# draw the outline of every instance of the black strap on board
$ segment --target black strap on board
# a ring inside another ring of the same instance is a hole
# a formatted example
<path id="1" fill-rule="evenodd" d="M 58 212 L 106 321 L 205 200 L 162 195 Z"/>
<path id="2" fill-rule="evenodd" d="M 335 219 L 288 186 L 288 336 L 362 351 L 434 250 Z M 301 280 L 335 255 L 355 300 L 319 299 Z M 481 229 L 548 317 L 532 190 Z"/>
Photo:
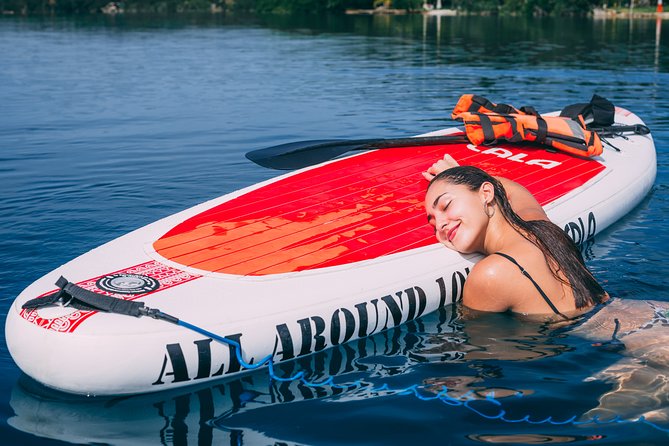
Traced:
<path id="1" fill-rule="evenodd" d="M 102 294 L 87 290 L 69 281 L 61 276 L 55 284 L 60 288 L 57 292 L 51 294 L 43 297 L 33 299 L 24 303 L 22 309 L 37 309 L 48 306 L 60 304 L 78 309 L 89 311 L 99 311 L 117 314 L 137 317 L 148 316 L 158 319 L 162 319 L 174 323 L 178 323 L 178 319 L 173 317 L 158 310 L 149 308 L 142 302 L 126 300 L 119 298 Z"/>
<path id="2" fill-rule="evenodd" d="M 606 127 L 614 124 L 615 112 L 615 105 L 608 100 L 596 94 L 594 94 L 589 103 L 581 103 L 569 105 L 562 109 L 560 116 L 570 118 L 577 121 L 579 114 L 584 120 L 587 128 L 596 127 Z"/>

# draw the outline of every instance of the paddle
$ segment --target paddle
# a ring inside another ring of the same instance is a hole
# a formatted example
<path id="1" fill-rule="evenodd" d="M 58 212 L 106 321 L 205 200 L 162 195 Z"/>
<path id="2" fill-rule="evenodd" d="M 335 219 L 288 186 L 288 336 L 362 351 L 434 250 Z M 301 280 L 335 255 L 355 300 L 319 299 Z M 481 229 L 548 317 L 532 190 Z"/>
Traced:
<path id="1" fill-rule="evenodd" d="M 601 137 L 621 136 L 625 133 L 632 133 L 638 135 L 646 135 L 651 133 L 651 131 L 647 126 L 640 124 L 636 124 L 632 125 L 615 125 L 603 127 L 598 127 L 592 128 L 588 127 L 588 129 L 597 133 Z"/>
<path id="2" fill-rule="evenodd" d="M 311 140 L 288 143 L 248 152 L 246 157 L 258 165 L 269 168 L 284 170 L 298 169 L 333 159 L 350 151 L 357 150 L 370 150 L 392 148 L 425 146 L 446 144 L 465 143 L 470 142 L 463 133 L 442 136 L 412 137 L 384 139 L 346 140 L 341 139 L 329 140 Z M 642 135 L 651 133 L 647 126 L 637 124 L 629 126 L 620 125 L 590 129 L 603 136 L 618 136 L 630 132 Z"/>
<path id="3" fill-rule="evenodd" d="M 353 150 L 370 150 L 391 148 L 424 146 L 445 144 L 464 143 L 468 142 L 464 134 L 459 133 L 450 135 L 422 137 L 412 137 L 389 139 L 341 140 L 314 140 L 293 142 L 247 152 L 246 157 L 258 165 L 269 168 L 285 170 L 297 169 L 327 161 Z"/>

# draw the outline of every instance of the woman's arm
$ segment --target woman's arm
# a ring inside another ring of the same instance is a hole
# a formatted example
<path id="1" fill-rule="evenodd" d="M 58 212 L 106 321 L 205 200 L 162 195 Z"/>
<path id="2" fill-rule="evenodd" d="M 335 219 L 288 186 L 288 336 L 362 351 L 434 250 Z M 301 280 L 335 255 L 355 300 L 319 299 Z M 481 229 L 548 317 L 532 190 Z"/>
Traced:
<path id="1" fill-rule="evenodd" d="M 549 221 L 548 217 L 543 209 L 531 193 L 525 188 L 519 184 L 506 178 L 500 177 L 495 177 L 503 185 L 512 208 L 520 217 L 527 221 L 534 220 L 544 220 Z M 436 162 L 423 173 L 424 178 L 429 181 L 441 172 L 445 170 L 460 165 L 447 153 L 444 157 Z"/>
<path id="2" fill-rule="evenodd" d="M 512 208 L 516 214 L 526 221 L 537 220 L 544 220 L 549 221 L 549 219 L 542 207 L 531 193 L 525 188 L 519 184 L 513 181 L 503 177 L 495 177 L 503 185 Z"/>

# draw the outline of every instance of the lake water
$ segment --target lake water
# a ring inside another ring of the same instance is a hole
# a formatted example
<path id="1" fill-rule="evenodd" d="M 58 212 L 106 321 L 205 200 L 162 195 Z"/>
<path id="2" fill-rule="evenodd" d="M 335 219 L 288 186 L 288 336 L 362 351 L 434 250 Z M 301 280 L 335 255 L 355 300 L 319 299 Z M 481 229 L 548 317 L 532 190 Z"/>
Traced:
<path id="1" fill-rule="evenodd" d="M 187 207 L 278 174 L 251 164 L 243 155 L 249 150 L 300 139 L 390 137 L 420 133 L 451 125 L 450 112 L 461 93 L 475 93 L 520 106 L 529 104 L 544 112 L 589 99 L 595 92 L 640 115 L 653 131 L 658 153 L 658 177 L 652 193 L 633 213 L 598 237 L 587 263 L 612 295 L 626 299 L 667 301 L 669 186 L 669 22 L 648 20 L 534 19 L 479 17 L 329 17 L 314 19 L 279 17 L 260 19 L 197 16 L 187 17 L 1 18 L 0 29 L 0 313 L 4 316 L 16 295 L 35 279 L 72 258 L 118 236 Z M 2 341 L 0 345 L 0 443 L 10 445 L 81 443 L 100 444 L 452 444 L 568 442 L 606 444 L 663 444 L 669 441 L 669 421 L 601 424 L 557 423 L 589 412 L 613 384 L 589 376 L 622 360 L 619 353 L 598 349 L 577 338 L 503 316 L 463 322 L 449 308 L 408 325 L 289 365 L 321 380 L 334 375 L 339 383 L 364 382 L 349 389 L 270 383 L 264 371 L 207 386 L 121 399 L 69 398 L 44 392 L 20 374 Z M 444 386 L 478 400 L 425 400 Z M 384 384 L 396 390 L 417 385 L 433 386 L 418 397 L 377 389 Z M 638 414 L 667 407 L 666 403 L 640 395 Z"/>

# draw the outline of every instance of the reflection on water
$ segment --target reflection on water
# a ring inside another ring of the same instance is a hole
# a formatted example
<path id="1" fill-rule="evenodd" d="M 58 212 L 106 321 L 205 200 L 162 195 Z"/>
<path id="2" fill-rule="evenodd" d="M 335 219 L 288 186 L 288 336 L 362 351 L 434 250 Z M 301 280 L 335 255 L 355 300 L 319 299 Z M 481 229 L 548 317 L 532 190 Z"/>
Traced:
<path id="1" fill-rule="evenodd" d="M 502 444 L 539 444 L 568 443 L 579 442 L 604 439 L 604 437 L 600 435 L 558 435 L 536 434 L 518 434 L 504 435 L 489 434 L 485 435 L 472 435 L 468 436 L 469 439 L 483 443 Z"/>
<path id="2" fill-rule="evenodd" d="M 585 101 L 595 92 L 639 114 L 652 129 L 658 152 L 658 181 L 650 197 L 634 212 L 601 235 L 587 253 L 589 265 L 611 294 L 636 304 L 653 298 L 661 305 L 669 301 L 666 289 L 669 200 L 667 149 L 669 142 L 668 21 L 485 17 L 227 17 L 215 16 L 145 17 L 129 16 L 0 20 L 0 96 L 2 153 L 0 163 L 1 315 L 24 286 L 69 259 L 122 234 L 200 202 L 277 174 L 249 163 L 242 155 L 249 150 L 301 139 L 390 137 L 420 133 L 451 125 L 450 111 L 461 93 L 478 93 L 497 101 L 536 106 L 542 112 Z M 19 376 L 3 342 L 0 346 L 0 408 L 10 427 L 0 422 L 0 437 L 10 444 L 43 444 L 47 438 L 65 442 L 123 444 L 270 444 L 274 442 L 364 444 L 466 443 L 611 442 L 617 444 L 662 443 L 668 434 L 647 424 L 559 424 L 530 422 L 614 415 L 634 419 L 643 414 L 666 428 L 667 399 L 662 324 L 621 338 L 630 344 L 624 351 L 598 346 L 613 337 L 612 315 L 596 337 L 586 323 L 574 332 L 498 316 L 464 321 L 446 309 L 409 325 L 281 366 L 285 375 L 301 369 L 316 382 L 333 376 L 337 386 L 271 381 L 263 370 L 210 386 L 116 399 L 70 399 L 46 391 Z M 638 315 L 654 319 L 641 305 Z M 402 395 L 389 389 L 413 389 Z"/>
<path id="3" fill-rule="evenodd" d="M 336 386 L 309 385 L 299 381 L 281 382 L 270 380 L 266 370 L 251 373 L 241 378 L 223 381 L 219 384 L 182 390 L 114 399 L 94 399 L 70 396 L 46 389 L 24 376 L 14 388 L 10 403 L 16 415 L 7 421 L 15 428 L 49 438 L 73 442 L 113 443 L 122 429 L 124 439 L 141 443 L 185 444 L 196 441 L 200 444 L 217 444 L 243 438 L 249 444 L 265 443 L 271 440 L 265 433 L 270 427 L 272 417 L 256 419 L 248 427 L 238 421 L 268 408 L 301 403 L 307 401 L 340 397 L 340 401 L 352 401 L 383 396 L 383 392 L 370 391 L 383 379 L 407 373 L 412 363 L 403 355 L 421 345 L 427 322 L 431 332 L 452 332 L 457 327 L 449 322 L 453 315 L 444 311 L 427 321 L 418 320 L 403 327 L 277 366 L 281 376 L 290 376 L 299 371 L 305 372 L 308 382 L 317 382 L 331 376 L 336 378 Z"/>
<path id="4" fill-rule="evenodd" d="M 599 397 L 599 404 L 587 413 L 588 417 L 634 419 L 642 417 L 648 420 L 665 424 L 669 419 L 669 331 L 669 303 L 648 300 L 642 301 L 636 300 L 614 299 L 610 303 L 589 318 L 587 322 L 573 330 L 573 334 L 579 335 L 593 341 L 595 346 L 625 355 L 608 367 L 594 371 L 593 376 L 588 379 L 610 383 L 613 387 Z"/>
<path id="5" fill-rule="evenodd" d="M 587 378 L 589 369 L 607 369 L 621 357 L 564 334 L 556 335 L 552 327 L 498 315 L 462 322 L 450 307 L 393 330 L 280 365 L 279 376 L 290 376 L 299 371 L 306 372 L 305 380 L 283 382 L 270 379 L 265 369 L 233 380 L 222 380 L 218 384 L 130 397 L 96 399 L 69 396 L 45 389 L 24 376 L 14 388 L 10 403 L 15 415 L 7 421 L 14 428 L 43 437 L 78 443 L 83 442 L 123 444 L 129 442 L 172 444 L 264 444 L 287 441 L 302 443 L 337 438 L 332 428 L 319 425 L 327 422 L 327 415 L 360 411 L 360 422 L 373 422 L 374 416 L 364 409 L 376 400 L 386 407 L 390 419 L 402 414 L 408 405 L 423 404 L 457 425 L 460 433 L 478 441 L 548 438 L 558 441 L 583 439 L 584 435 L 554 436 L 526 431 L 523 435 L 508 433 L 518 423 L 500 423 L 497 435 L 480 435 L 477 425 L 486 418 L 521 421 L 525 430 L 533 430 L 533 424 L 550 426 L 541 420 L 575 420 L 595 405 L 599 395 L 607 389 Z M 542 383 L 528 381 L 524 376 L 513 376 L 522 369 L 537 375 Z M 580 401 L 565 400 L 564 388 L 579 392 Z M 307 417 L 312 429 L 303 433 L 298 427 Z M 334 377 L 333 384 L 317 384 Z M 588 357 L 587 369 L 580 363 Z"/>

